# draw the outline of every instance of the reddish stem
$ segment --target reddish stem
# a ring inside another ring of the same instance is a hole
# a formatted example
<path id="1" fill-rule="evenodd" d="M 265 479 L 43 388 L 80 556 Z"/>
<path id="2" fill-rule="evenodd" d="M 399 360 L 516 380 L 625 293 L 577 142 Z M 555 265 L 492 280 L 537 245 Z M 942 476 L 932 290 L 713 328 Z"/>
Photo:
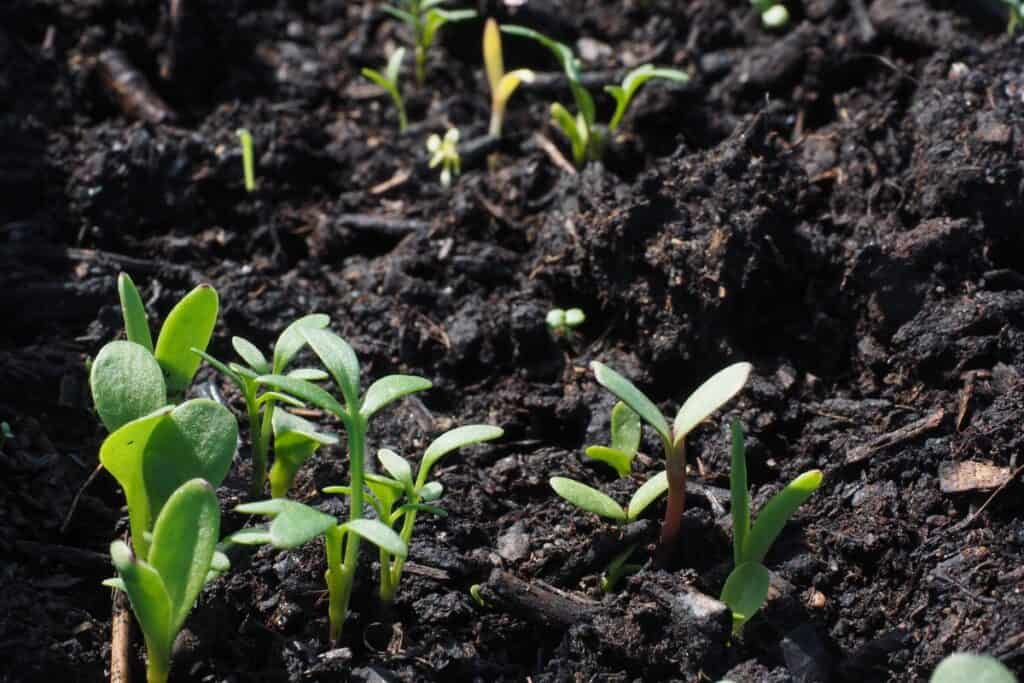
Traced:
<path id="1" fill-rule="evenodd" d="M 681 443 L 677 447 L 666 445 L 667 452 L 666 469 L 669 484 L 667 505 L 665 515 L 661 529 L 660 542 L 662 555 L 667 558 L 677 541 L 681 530 L 681 521 L 685 506 L 686 478 L 685 445 Z"/>

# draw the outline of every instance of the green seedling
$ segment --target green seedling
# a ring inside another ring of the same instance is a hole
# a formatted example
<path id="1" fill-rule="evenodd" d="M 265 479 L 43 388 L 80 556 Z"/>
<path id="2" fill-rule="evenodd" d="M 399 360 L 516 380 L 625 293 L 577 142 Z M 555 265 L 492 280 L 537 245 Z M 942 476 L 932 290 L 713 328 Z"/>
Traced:
<path id="1" fill-rule="evenodd" d="M 641 438 L 642 424 L 639 415 L 620 400 L 613 408 L 611 415 L 611 444 L 607 446 L 601 446 L 597 445 L 588 447 L 585 452 L 587 456 L 595 460 L 606 463 L 616 471 L 620 477 L 629 476 L 632 471 L 632 463 L 638 452 Z"/>
<path id="2" fill-rule="evenodd" d="M 399 79 L 402 62 L 405 52 L 405 48 L 400 48 L 394 51 L 389 59 L 384 73 L 368 68 L 363 68 L 361 74 L 368 79 L 386 91 L 390 96 L 395 106 L 399 122 L 399 132 L 404 133 L 408 127 L 408 121 L 403 97 L 399 88 Z"/>
<path id="3" fill-rule="evenodd" d="M 669 490 L 669 481 L 666 472 L 661 472 L 650 479 L 637 489 L 625 509 L 613 499 L 599 490 L 577 481 L 562 477 L 552 477 L 549 481 L 550 486 L 561 497 L 580 509 L 623 524 L 635 521 L 647 507 Z"/>
<path id="4" fill-rule="evenodd" d="M 556 308 L 550 310 L 546 316 L 546 323 L 553 333 L 560 336 L 566 336 L 570 335 L 572 331 L 583 324 L 586 319 L 584 312 L 578 308 L 572 308 L 567 310 Z"/>
<path id="5" fill-rule="evenodd" d="M 370 493 L 369 500 L 379 519 L 392 528 L 401 522 L 400 538 L 406 547 L 410 545 L 418 511 L 444 516 L 445 511 L 433 504 L 442 496 L 443 486 L 438 481 L 428 481 L 431 469 L 444 457 L 463 447 L 499 438 L 504 433 L 500 428 L 486 425 L 470 425 L 451 430 L 438 437 L 427 447 L 416 474 L 408 460 L 387 449 L 378 450 L 378 460 L 390 477 L 366 474 L 366 482 Z M 380 599 L 385 604 L 393 603 L 402 575 L 405 557 L 395 557 L 384 547 L 380 545 Z M 351 488 L 340 486 L 323 489 L 327 493 L 351 495 Z"/>
<path id="6" fill-rule="evenodd" d="M 772 29 L 776 29 L 784 27 L 788 24 L 790 18 L 788 10 L 784 5 L 773 0 L 751 0 L 751 4 L 755 11 L 761 16 L 762 24 L 767 28 Z"/>
<path id="7" fill-rule="evenodd" d="M 0 422 L 0 449 L 2 449 L 8 440 L 14 440 L 14 435 L 12 429 L 7 421 Z"/>
<path id="8" fill-rule="evenodd" d="M 591 366 L 598 382 L 628 406 L 656 431 L 661 438 L 665 455 L 668 492 L 668 503 L 661 529 L 660 542 L 663 550 L 668 551 L 678 539 L 685 502 L 686 469 L 685 438 L 690 431 L 729 400 L 744 386 L 751 371 L 750 363 L 738 363 L 721 370 L 705 382 L 687 398 L 671 426 L 651 400 L 629 381 L 600 362 L 593 362 Z"/>
<path id="9" fill-rule="evenodd" d="M 472 10 L 447 10 L 440 7 L 447 0 L 397 0 L 396 5 L 385 5 L 381 9 L 408 25 L 413 37 L 415 60 L 415 77 L 418 86 L 422 87 L 425 83 L 427 55 L 440 29 L 447 23 L 469 20 L 476 17 L 477 13 Z"/>
<path id="10" fill-rule="evenodd" d="M 241 146 L 243 167 L 244 186 L 248 193 L 254 192 L 256 188 L 255 173 L 255 164 L 252 135 L 248 130 L 243 128 L 236 131 Z"/>
<path id="11" fill-rule="evenodd" d="M 213 488 L 206 480 L 194 479 L 184 483 L 173 492 L 160 512 L 153 530 L 148 558 L 142 558 L 121 541 L 114 541 L 109 549 L 119 578 L 104 581 L 105 585 L 125 591 L 144 635 L 147 652 L 147 683 L 165 683 L 168 678 L 173 643 L 206 582 L 228 569 L 228 558 L 216 550 L 220 524 L 219 505 Z"/>
<path id="12" fill-rule="evenodd" d="M 731 428 L 732 458 L 730 481 L 733 528 L 734 569 L 726 580 L 721 596 L 722 602 L 729 606 L 733 614 L 733 631 L 738 634 L 746 623 L 763 605 L 768 595 L 770 575 L 763 562 L 772 545 L 788 521 L 796 511 L 821 485 L 823 477 L 821 470 L 811 470 L 800 475 L 769 500 L 751 527 L 750 508 L 743 430 L 738 421 L 734 421 Z"/>
<path id="13" fill-rule="evenodd" d="M 1008 13 L 1007 34 L 1014 35 L 1018 26 L 1024 21 L 1024 0 L 1002 0 L 1007 6 Z"/>
<path id="14" fill-rule="evenodd" d="M 257 378 L 257 382 L 323 409 L 340 420 L 348 436 L 350 503 L 348 529 L 351 533 L 327 534 L 326 539 L 330 625 L 332 641 L 340 638 L 357 568 L 360 540 L 365 537 L 375 543 L 379 542 L 365 533 L 366 524 L 358 523 L 363 517 L 365 477 L 364 470 L 366 436 L 370 419 L 383 407 L 402 397 L 431 387 L 429 380 L 409 375 L 390 375 L 377 380 L 360 396 L 360 363 L 351 346 L 337 335 L 327 330 L 303 327 L 299 331 L 330 373 L 341 393 L 341 403 L 326 391 L 308 380 L 279 374 L 268 374 Z M 391 552 L 398 557 L 402 552 Z"/>
<path id="15" fill-rule="evenodd" d="M 216 291 L 205 284 L 197 287 L 174 306 L 161 328 L 155 347 L 151 338 L 147 314 L 137 289 L 129 276 L 123 272 L 117 280 L 127 340 L 111 342 L 104 346 L 94 360 L 90 372 L 90 384 L 96 410 L 107 429 L 112 432 L 126 424 L 183 397 L 199 365 L 200 359 L 189 350 L 194 348 L 206 349 L 217 319 L 219 305 Z"/>
<path id="16" fill-rule="evenodd" d="M 457 146 L 460 137 L 458 129 L 450 127 L 442 138 L 436 134 L 430 135 L 426 143 L 427 150 L 431 155 L 429 162 L 429 167 L 434 168 L 441 164 L 442 169 L 440 177 L 441 183 L 445 188 L 450 188 L 452 177 L 461 174 L 461 161 Z"/>
<path id="17" fill-rule="evenodd" d="M 967 653 L 955 653 L 942 660 L 929 679 L 930 683 L 1017 683 L 1018 679 L 1010 670 L 997 659 L 991 656 Z"/>
<path id="18" fill-rule="evenodd" d="M 268 455 L 272 434 L 275 406 L 278 402 L 298 407 L 303 403 L 286 394 L 268 390 L 256 381 L 261 375 L 285 373 L 289 364 L 307 343 L 301 333 L 303 328 L 318 329 L 326 328 L 330 321 L 326 314 L 311 314 L 294 321 L 284 330 L 275 343 L 272 360 L 268 361 L 263 352 L 251 342 L 241 337 L 232 337 L 232 346 L 244 364 L 232 362 L 225 364 L 204 351 L 197 348 L 192 350 L 237 386 L 243 395 L 246 407 L 252 451 L 253 469 L 249 493 L 253 498 L 260 495 L 267 477 Z M 289 377 L 314 381 L 326 379 L 327 374 L 318 369 L 300 368 L 288 372 Z M 277 489 L 281 496 L 285 496 L 294 476 L 293 471 L 283 492 Z M 285 483 L 279 477 L 279 484 Z"/>
<path id="19" fill-rule="evenodd" d="M 622 578 L 640 571 L 642 565 L 634 564 L 629 564 L 628 561 L 638 545 L 633 544 L 615 557 L 609 564 L 601 578 L 600 586 L 605 593 L 610 593 L 614 591 L 615 587 Z"/>
<path id="20" fill-rule="evenodd" d="M 500 28 L 503 32 L 532 39 L 547 47 L 554 55 L 565 72 L 576 107 L 575 116 L 561 103 L 556 102 L 551 105 L 551 112 L 554 123 L 560 128 L 570 142 L 574 161 L 578 167 L 602 158 L 607 137 L 616 132 L 633 98 L 642 85 L 653 78 L 685 83 L 690 78 L 682 71 L 646 64 L 636 68 L 626 75 L 621 85 L 606 86 L 605 90 L 616 101 L 616 107 L 608 126 L 598 126 L 596 119 L 596 111 L 593 97 L 581 83 L 580 63 L 569 46 L 554 40 L 534 30 L 522 26 L 511 25 Z"/>
<path id="21" fill-rule="evenodd" d="M 487 609 L 489 606 L 487 602 L 482 597 L 480 584 L 474 584 L 470 586 L 469 591 L 471 597 L 476 604 L 483 609 Z"/>
<path id="22" fill-rule="evenodd" d="M 493 18 L 489 18 L 485 25 L 483 44 L 483 54 L 486 72 L 491 93 L 491 116 L 488 134 L 496 138 L 501 138 L 503 122 L 508 100 L 521 83 L 532 83 L 536 75 L 529 69 L 519 69 L 506 73 L 504 69 L 502 47 L 499 26 Z"/>
<path id="23" fill-rule="evenodd" d="M 337 445 L 338 441 L 337 436 L 319 432 L 315 425 L 299 417 L 279 409 L 273 416 L 274 448 L 274 462 L 269 474 L 271 486 L 271 494 L 273 498 L 284 498 L 291 488 L 298 470 L 321 446 Z"/>

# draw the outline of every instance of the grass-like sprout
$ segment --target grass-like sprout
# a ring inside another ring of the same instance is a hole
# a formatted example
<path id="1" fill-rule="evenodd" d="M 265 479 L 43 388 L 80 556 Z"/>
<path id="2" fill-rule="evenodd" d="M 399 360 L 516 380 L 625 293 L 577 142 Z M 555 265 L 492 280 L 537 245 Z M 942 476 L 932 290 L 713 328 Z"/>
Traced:
<path id="1" fill-rule="evenodd" d="M 429 167 L 434 168 L 440 165 L 442 168 L 440 176 L 441 184 L 446 188 L 450 187 L 453 176 L 458 176 L 461 171 L 461 160 L 458 150 L 458 144 L 460 136 L 458 128 L 448 128 L 443 138 L 435 133 L 429 136 L 426 143 L 427 150 L 431 155 L 429 162 Z"/>
<path id="2" fill-rule="evenodd" d="M 557 336 L 569 336 L 573 330 L 584 323 L 586 319 L 584 312 L 578 308 L 571 308 L 567 310 L 556 308 L 550 310 L 546 315 L 545 321 L 551 331 Z"/>
<path id="3" fill-rule="evenodd" d="M 383 89 L 390 95 L 397 112 L 399 123 L 399 131 L 404 133 L 408 127 L 408 121 L 403 97 L 399 88 L 399 79 L 401 67 L 405 52 L 405 48 L 397 48 L 389 58 L 384 73 L 368 68 L 363 68 L 361 74 L 368 79 Z"/>
<path id="4" fill-rule="evenodd" d="M 685 437 L 690 431 L 729 400 L 744 386 L 751 370 L 750 363 L 736 363 L 717 373 L 695 390 L 684 403 L 671 426 L 652 401 L 628 380 L 599 362 L 593 362 L 591 366 L 598 382 L 628 406 L 659 434 L 663 445 L 666 463 L 665 477 L 668 490 L 668 503 L 661 529 L 660 542 L 663 550 L 668 551 L 678 539 L 685 502 L 686 468 Z"/>
<path id="5" fill-rule="evenodd" d="M 574 161 L 579 168 L 589 161 L 596 161 L 602 158 L 607 137 L 616 132 L 634 96 L 641 86 L 651 79 L 661 79 L 685 83 L 690 79 L 687 74 L 676 69 L 660 68 L 647 64 L 638 67 L 627 74 L 621 85 L 606 86 L 604 90 L 616 100 L 616 108 L 608 126 L 599 126 L 596 120 L 596 111 L 593 97 L 582 84 L 579 61 L 569 46 L 554 40 L 530 28 L 514 25 L 502 26 L 500 31 L 537 41 L 552 52 L 565 72 L 576 107 L 575 116 L 561 103 L 556 102 L 551 105 L 551 112 L 554 123 L 559 127 L 569 140 Z"/>
<path id="6" fill-rule="evenodd" d="M 251 342 L 238 336 L 232 338 L 232 346 L 244 364 L 232 362 L 225 364 L 204 351 L 192 350 L 239 387 L 245 401 L 253 460 L 253 468 L 249 493 L 252 498 L 260 495 L 267 477 L 268 454 L 273 433 L 275 406 L 278 402 L 300 407 L 304 404 L 287 394 L 268 390 L 256 380 L 259 376 L 270 374 L 283 374 L 293 359 L 306 344 L 301 332 L 302 328 L 323 329 L 330 323 L 326 314 L 311 314 L 294 321 L 281 333 L 275 344 L 272 361 L 268 361 L 262 351 Z M 326 373 L 317 369 L 301 368 L 287 372 L 290 377 L 314 381 L 326 379 Z M 272 486 L 274 498 L 286 495 L 295 473 L 287 478 L 287 487 L 279 471 L 276 488 Z"/>
<path id="7" fill-rule="evenodd" d="M 1003 0 L 1007 7 L 1008 12 L 1007 33 L 1013 36 L 1018 26 L 1024 21 L 1024 0 Z"/>
<path id="8" fill-rule="evenodd" d="M 773 0 L 751 0 L 751 4 L 755 10 L 761 17 L 762 23 L 766 28 L 773 29 L 784 28 L 789 22 L 790 17 L 788 10 L 784 5 Z"/>
<path id="9" fill-rule="evenodd" d="M 421 87 L 425 84 L 427 55 L 441 27 L 448 23 L 468 20 L 476 17 L 477 13 L 472 10 L 448 10 L 440 7 L 447 0 L 397 0 L 397 5 L 383 5 L 382 10 L 400 20 L 408 26 L 413 35 L 415 62 L 415 77 L 417 85 Z"/>
<path id="10" fill-rule="evenodd" d="M 820 487 L 823 477 L 821 470 L 811 470 L 800 475 L 767 502 L 752 526 L 751 522 L 743 430 L 737 420 L 731 426 L 732 460 L 730 473 L 731 507 L 733 526 L 734 569 L 726 580 L 720 599 L 731 608 L 733 616 L 733 631 L 738 634 L 744 625 L 763 605 L 768 595 L 770 575 L 763 563 L 765 557 L 787 522 L 801 505 Z"/>
<path id="11" fill-rule="evenodd" d="M 533 83 L 535 75 L 530 69 L 518 69 L 506 73 L 504 69 L 500 30 L 498 24 L 493 18 L 489 18 L 485 25 L 483 43 L 483 54 L 486 72 L 491 93 L 491 117 L 489 127 L 489 134 L 497 139 L 501 137 L 503 122 L 508 100 L 521 83 Z"/>
<path id="12" fill-rule="evenodd" d="M 394 555 L 404 555 L 404 545 L 391 529 L 379 521 L 363 519 L 364 491 L 366 484 L 364 469 L 366 436 L 370 420 L 375 413 L 388 404 L 409 394 L 427 389 L 432 385 L 427 379 L 406 375 L 390 375 L 375 381 L 364 394 L 360 394 L 360 370 L 358 358 L 348 343 L 332 332 L 322 329 L 302 327 L 299 331 L 333 378 L 341 393 L 341 403 L 321 387 L 303 379 L 279 374 L 268 374 L 257 378 L 257 382 L 321 408 L 338 418 L 344 427 L 348 438 L 350 507 L 349 522 L 326 533 L 327 577 L 329 600 L 330 634 L 333 641 L 340 638 L 351 595 L 356 570 L 361 539 L 366 538 Z"/>
<path id="13" fill-rule="evenodd" d="M 250 193 L 254 192 L 256 188 L 255 171 L 255 163 L 252 134 L 248 130 L 243 128 L 236 131 L 241 146 L 243 169 L 244 185 L 247 192 Z"/>
<path id="14" fill-rule="evenodd" d="M 427 447 L 416 474 L 408 460 L 388 449 L 380 449 L 377 455 L 382 467 L 391 477 L 367 474 L 366 480 L 370 495 L 369 500 L 378 517 L 391 527 L 401 523 L 400 538 L 407 547 L 411 544 L 417 513 L 421 511 L 444 516 L 445 512 L 434 504 L 443 495 L 443 486 L 437 481 L 428 481 L 431 469 L 443 458 L 460 448 L 498 438 L 504 433 L 500 428 L 487 425 L 468 425 L 451 430 L 438 437 Z M 392 604 L 401 579 L 406 557 L 396 557 L 382 546 L 380 552 L 380 599 L 385 604 Z M 327 493 L 352 495 L 349 487 L 337 486 L 323 489 Z"/>

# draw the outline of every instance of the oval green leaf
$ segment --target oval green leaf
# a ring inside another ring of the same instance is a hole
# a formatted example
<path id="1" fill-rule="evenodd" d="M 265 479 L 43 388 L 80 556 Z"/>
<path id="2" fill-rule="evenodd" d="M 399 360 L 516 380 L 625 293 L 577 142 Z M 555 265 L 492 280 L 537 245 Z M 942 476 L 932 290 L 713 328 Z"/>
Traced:
<path id="1" fill-rule="evenodd" d="M 585 454 L 591 458 L 609 465 L 617 472 L 620 477 L 624 477 L 630 474 L 634 456 L 619 450 L 603 446 L 590 446 L 585 450 Z"/>
<path id="2" fill-rule="evenodd" d="M 770 573 L 760 562 L 746 562 L 734 568 L 727 579 L 720 598 L 732 611 L 733 619 L 733 633 L 739 633 L 744 625 L 763 605 L 767 598 L 770 584 Z"/>
<path id="3" fill-rule="evenodd" d="M 357 356 L 349 344 L 339 336 L 327 330 L 305 327 L 299 329 L 311 347 L 321 360 L 336 382 L 344 397 L 348 406 L 359 406 L 359 378 L 360 374 Z"/>
<path id="4" fill-rule="evenodd" d="M 432 383 L 424 378 L 410 375 L 389 375 L 375 381 L 366 391 L 360 411 L 364 418 L 368 419 L 379 410 L 390 403 L 404 396 L 431 388 Z"/>
<path id="5" fill-rule="evenodd" d="M 121 273 L 118 277 L 118 292 L 124 321 L 127 340 L 139 344 L 152 354 L 154 348 L 148 321 L 148 317 L 140 295 L 128 273 Z"/>
<path id="6" fill-rule="evenodd" d="M 602 363 L 595 361 L 590 364 L 598 382 L 628 406 L 659 433 L 665 442 L 669 442 L 671 438 L 668 424 L 661 412 L 650 399 L 626 378 Z"/>
<path id="7" fill-rule="evenodd" d="M 819 470 L 812 470 L 802 474 L 792 481 L 781 491 L 771 498 L 761 511 L 748 534 L 743 556 L 744 562 L 763 562 L 765 556 L 789 519 L 795 512 L 821 485 L 824 474 Z"/>
<path id="8" fill-rule="evenodd" d="M 200 285 L 178 302 L 170 312 L 161 329 L 155 348 L 155 356 L 164 372 L 168 394 L 173 397 L 184 394 L 200 364 L 200 358 L 191 349 L 206 350 L 215 326 L 219 309 L 219 301 L 216 291 L 208 285 Z"/>
<path id="9" fill-rule="evenodd" d="M 308 315 L 298 319 L 291 323 L 279 336 L 274 348 L 272 374 L 282 374 L 285 368 L 296 354 L 307 344 L 300 330 L 304 328 L 322 329 L 328 326 L 330 322 L 329 315 L 316 313 Z"/>
<path id="10" fill-rule="evenodd" d="M 153 355 L 140 344 L 127 341 L 115 341 L 104 345 L 93 362 L 90 375 L 90 384 L 96 410 L 107 429 L 112 432 L 128 423 L 151 413 L 167 403 L 165 381 L 160 367 Z"/>
<path id="11" fill-rule="evenodd" d="M 341 526 L 342 531 L 355 534 L 370 542 L 394 556 L 403 559 L 407 557 L 408 548 L 397 533 L 380 521 L 366 518 L 349 521 Z"/>
<path id="12" fill-rule="evenodd" d="M 1017 683 L 1017 679 L 1009 669 L 993 656 L 967 653 L 955 653 L 945 658 L 934 671 L 930 679 L 930 683 Z"/>
<path id="13" fill-rule="evenodd" d="M 627 508 L 627 517 L 628 521 L 633 521 L 637 519 L 648 506 L 668 491 L 669 485 L 667 476 L 667 472 L 663 471 L 652 477 L 640 487 L 637 490 L 632 497 Z"/>
<path id="14" fill-rule="evenodd" d="M 258 377 L 256 381 L 261 385 L 270 386 L 289 394 L 307 403 L 315 405 L 337 416 L 347 422 L 348 418 L 344 407 L 325 390 L 307 381 L 280 375 L 266 375 Z"/>
<path id="15" fill-rule="evenodd" d="M 628 518 L 624 509 L 617 503 L 603 492 L 571 479 L 560 477 L 552 477 L 549 482 L 552 488 L 559 496 L 582 510 L 596 514 L 600 516 L 618 521 L 624 521 Z"/>
<path id="16" fill-rule="evenodd" d="M 674 443 L 677 447 L 691 430 L 739 392 L 747 381 L 752 368 L 751 363 L 735 363 L 720 371 L 707 380 L 691 394 L 677 414 L 673 427 Z"/>
<path id="17" fill-rule="evenodd" d="M 410 463 L 404 458 L 389 449 L 380 449 L 377 453 L 377 457 L 385 471 L 401 484 L 406 491 L 411 491 L 413 483 L 412 478 L 412 471 Z"/>
<path id="18" fill-rule="evenodd" d="M 642 423 L 639 415 L 621 400 L 612 409 L 610 422 L 611 428 L 611 447 L 628 454 L 635 455 L 639 448 L 641 437 Z"/>
<path id="19" fill-rule="evenodd" d="M 421 461 L 416 484 L 418 489 L 424 485 L 432 467 L 441 459 L 452 452 L 463 447 L 499 438 L 505 433 L 501 428 L 489 425 L 466 425 L 448 431 L 437 438 L 428 446 Z"/>
<path id="20" fill-rule="evenodd" d="M 268 541 L 275 547 L 281 549 L 294 549 L 318 537 L 337 524 L 336 518 L 304 504 L 282 498 L 275 499 L 236 506 L 235 511 L 245 514 L 263 515 L 272 518 L 268 531 Z"/>
<path id="21" fill-rule="evenodd" d="M 248 340 L 238 336 L 233 336 L 231 342 L 233 347 L 236 352 L 251 369 L 258 374 L 270 374 L 271 369 L 269 364 L 261 350 Z"/>

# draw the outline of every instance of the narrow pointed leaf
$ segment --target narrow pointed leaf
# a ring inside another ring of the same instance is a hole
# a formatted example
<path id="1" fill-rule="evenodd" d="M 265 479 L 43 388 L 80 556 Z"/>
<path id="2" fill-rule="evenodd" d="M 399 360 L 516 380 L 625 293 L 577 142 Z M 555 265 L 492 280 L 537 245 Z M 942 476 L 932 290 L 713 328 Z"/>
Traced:
<path id="1" fill-rule="evenodd" d="M 129 275 L 122 272 L 118 277 L 118 291 L 125 327 L 126 337 L 128 341 L 136 343 L 142 346 L 152 354 L 154 348 L 146 310 L 138 291 Z"/>
<path id="2" fill-rule="evenodd" d="M 290 395 L 273 391 L 266 391 L 256 400 L 256 404 L 259 408 L 270 402 L 280 402 L 296 408 L 304 408 L 305 404 L 301 401 Z"/>
<path id="3" fill-rule="evenodd" d="M 559 128 L 561 129 L 568 139 L 573 152 L 574 161 L 577 165 L 581 165 L 585 159 L 585 149 L 586 143 L 576 123 L 576 119 L 560 103 L 556 102 L 551 105 L 550 109 L 552 117 Z"/>
<path id="4" fill-rule="evenodd" d="M 364 417 L 368 419 L 383 407 L 400 398 L 413 393 L 426 390 L 432 387 L 432 382 L 420 377 L 409 375 L 389 375 L 375 381 L 366 391 L 360 411 Z"/>
<path id="5" fill-rule="evenodd" d="M 425 482 L 433 466 L 441 459 L 455 450 L 470 445 L 499 438 L 504 434 L 503 429 L 489 425 L 467 425 L 446 432 L 433 441 L 427 448 L 421 461 L 418 476 L 420 487 Z"/>
<path id="6" fill-rule="evenodd" d="M 171 631 L 174 618 L 172 604 L 160 576 L 154 568 L 145 562 L 134 557 L 127 545 L 120 541 L 116 541 L 111 544 L 110 551 L 112 559 L 141 628 L 151 649 L 148 655 L 162 662 L 169 662 L 171 647 L 175 633 Z"/>
<path id="7" fill-rule="evenodd" d="M 402 505 L 392 513 L 389 519 L 390 524 L 395 524 L 404 515 L 410 512 L 426 512 L 441 517 L 447 517 L 447 512 L 442 508 L 423 503 L 408 503 Z"/>
<path id="8" fill-rule="evenodd" d="M 252 370 L 258 374 L 268 374 L 272 371 L 270 365 L 261 350 L 248 340 L 238 336 L 234 336 L 231 341 L 234 349 L 238 354 Z"/>
<path id="9" fill-rule="evenodd" d="M 215 369 L 233 382 L 241 388 L 244 388 L 243 381 L 240 375 L 234 370 L 229 367 L 206 352 L 193 347 L 191 351 L 198 355 Z"/>
<path id="10" fill-rule="evenodd" d="M 401 67 L 405 52 L 405 48 L 399 48 L 392 53 L 393 54 L 389 57 L 386 69 L 385 76 L 388 82 L 392 84 L 392 87 L 397 89 L 398 78 L 400 74 Z"/>
<path id="11" fill-rule="evenodd" d="M 327 372 L 314 368 L 298 368 L 287 373 L 287 377 L 309 381 L 321 381 L 327 379 L 329 376 Z"/>
<path id="12" fill-rule="evenodd" d="M 693 392 L 680 409 L 674 421 L 673 430 L 674 444 L 678 446 L 690 431 L 738 393 L 746 383 L 752 368 L 750 363 L 736 363 L 720 371 L 707 380 Z"/>
<path id="13" fill-rule="evenodd" d="M 139 344 L 127 341 L 116 341 L 105 344 L 93 362 L 90 374 L 90 384 L 96 410 L 107 429 L 112 432 L 132 421 L 147 415 L 166 404 L 166 390 L 164 377 L 161 368 L 151 353 Z"/>
<path id="14" fill-rule="evenodd" d="M 553 477 L 549 481 L 552 488 L 558 495 L 575 506 L 585 511 L 593 513 L 603 517 L 619 521 L 624 521 L 628 518 L 624 509 L 617 503 L 603 492 L 571 479 L 560 477 Z"/>
<path id="15" fill-rule="evenodd" d="M 348 405 L 359 406 L 359 378 L 360 374 L 357 356 L 349 344 L 339 336 L 330 331 L 310 328 L 302 328 L 301 332 L 311 347 L 321 360 L 338 385 Z"/>
<path id="16" fill-rule="evenodd" d="M 732 459 L 730 474 L 731 509 L 733 524 L 734 563 L 738 566 L 745 560 L 743 551 L 750 528 L 749 496 L 743 430 L 738 420 L 734 420 L 731 427 L 732 449 L 731 453 Z"/>
<path id="17" fill-rule="evenodd" d="M 746 562 L 735 567 L 727 579 L 720 598 L 730 609 L 733 615 L 733 633 L 739 633 L 745 623 L 763 606 L 768 594 L 770 583 L 770 575 L 767 569 L 758 562 Z"/>
<path id="18" fill-rule="evenodd" d="M 789 519 L 795 512 L 821 485 L 824 476 L 820 470 L 811 470 L 800 475 L 778 493 L 762 508 L 747 537 L 743 558 L 745 562 L 761 562 Z"/>
<path id="19" fill-rule="evenodd" d="M 231 535 L 228 539 L 232 543 L 242 545 L 268 545 L 272 543 L 270 532 L 265 525 L 260 527 L 255 527 L 242 529 Z"/>
<path id="20" fill-rule="evenodd" d="M 412 475 L 412 469 L 410 464 L 407 460 L 396 453 L 388 449 L 380 449 L 377 453 L 377 457 L 385 471 L 401 484 L 407 492 L 411 492 L 413 484 Z"/>
<path id="21" fill-rule="evenodd" d="M 168 394 L 174 396 L 184 394 L 200 364 L 200 358 L 192 352 L 192 348 L 206 350 L 218 317 L 219 303 L 216 291 L 208 285 L 200 285 L 184 297 L 170 312 L 161 329 L 155 348 L 155 356 L 164 372 Z"/>
<path id="22" fill-rule="evenodd" d="M 492 94 L 497 92 L 504 73 L 503 58 L 500 33 L 497 22 L 493 18 L 489 18 L 485 25 L 483 44 L 483 53 L 486 72 L 490 89 Z"/>
<path id="23" fill-rule="evenodd" d="M 301 333 L 302 328 L 324 329 L 330 324 L 330 318 L 325 314 L 311 314 L 298 319 L 288 325 L 278 338 L 274 348 L 272 374 L 282 374 L 287 366 L 298 352 L 307 344 Z"/>
<path id="24" fill-rule="evenodd" d="M 282 549 L 294 549 L 318 537 L 337 524 L 336 518 L 299 502 L 280 498 L 236 506 L 235 511 L 245 514 L 269 516 L 272 520 L 268 529 L 268 540 L 274 547 Z"/>
<path id="25" fill-rule="evenodd" d="M 602 363 L 595 361 L 590 364 L 598 382 L 627 405 L 658 432 L 665 442 L 669 442 L 671 438 L 668 424 L 661 412 L 650 399 L 626 378 Z"/>
<path id="26" fill-rule="evenodd" d="M 408 550 L 407 546 L 393 530 L 378 520 L 366 519 L 356 519 L 341 525 L 342 531 L 355 534 L 372 543 L 397 558 L 406 559 Z"/>
<path id="27" fill-rule="evenodd" d="M 633 455 L 638 451 L 641 439 L 642 423 L 639 415 L 623 402 L 618 402 L 613 408 L 611 414 L 611 448 Z"/>
<path id="28" fill-rule="evenodd" d="M 384 12 L 411 26 L 416 23 L 416 18 L 410 13 L 392 6 L 384 5 L 380 9 Z"/>
<path id="29" fill-rule="evenodd" d="M 262 385 L 269 386 L 291 395 L 307 403 L 315 405 L 345 420 L 349 419 L 345 413 L 345 408 L 326 391 L 318 386 L 306 381 L 281 375 L 265 375 L 257 378 L 257 382 Z"/>
<path id="30" fill-rule="evenodd" d="M 620 477 L 628 476 L 631 472 L 634 455 L 612 448 L 601 446 L 590 446 L 585 450 L 585 454 L 592 459 L 602 462 L 612 467 Z"/>
<path id="31" fill-rule="evenodd" d="M 627 517 L 629 521 L 633 521 L 639 518 L 643 511 L 652 503 L 667 492 L 669 485 L 666 471 L 662 471 L 648 480 L 635 492 L 630 501 L 627 508 Z"/>

